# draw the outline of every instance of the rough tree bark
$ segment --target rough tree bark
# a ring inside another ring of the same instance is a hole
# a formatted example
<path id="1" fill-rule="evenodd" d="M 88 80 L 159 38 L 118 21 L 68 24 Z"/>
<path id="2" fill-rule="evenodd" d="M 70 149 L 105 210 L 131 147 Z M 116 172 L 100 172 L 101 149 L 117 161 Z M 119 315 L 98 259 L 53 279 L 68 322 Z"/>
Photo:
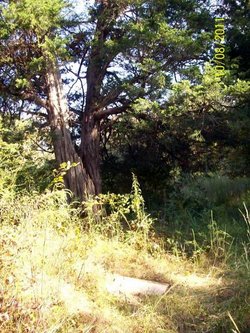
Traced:
<path id="1" fill-rule="evenodd" d="M 95 57 L 91 57 L 89 66 L 87 70 L 87 86 L 86 103 L 84 113 L 82 119 L 81 144 L 81 157 L 85 167 L 93 182 L 95 190 L 95 194 L 99 194 L 101 191 L 100 161 L 100 120 L 95 117 L 98 111 L 100 95 L 100 83 L 102 79 L 100 76 L 100 70 L 96 63 Z"/>
<path id="2" fill-rule="evenodd" d="M 81 157 L 82 161 L 91 180 L 93 184 L 93 189 L 91 190 L 91 194 L 97 194 L 101 193 L 101 186 L 100 163 L 100 129 L 99 122 L 95 120 L 93 113 L 86 112 L 83 117 L 82 131 L 81 136 Z"/>
<path id="3" fill-rule="evenodd" d="M 88 195 L 98 195 L 101 191 L 100 158 L 100 124 L 101 120 L 110 115 L 124 112 L 127 106 L 107 108 L 120 93 L 120 91 L 113 91 L 102 97 L 101 88 L 108 67 L 116 55 L 114 52 L 107 52 L 105 44 L 113 27 L 115 21 L 123 7 L 109 2 L 101 1 L 101 5 L 99 11 L 99 15 L 96 26 L 95 37 L 89 55 L 86 77 L 87 86 L 85 106 L 81 122 L 81 143 L 79 155 L 76 151 L 72 142 L 69 129 L 69 109 L 67 101 L 63 93 L 62 82 L 58 66 L 54 65 L 47 71 L 48 103 L 48 110 L 56 159 L 58 165 L 67 161 L 79 163 L 70 169 L 65 177 L 65 186 L 72 191 L 75 197 L 85 200 Z"/>
<path id="4" fill-rule="evenodd" d="M 84 163 L 89 160 L 86 157 L 83 162 L 76 151 L 70 135 L 69 124 L 69 107 L 65 96 L 63 92 L 62 83 L 59 70 L 55 64 L 47 70 L 46 76 L 46 80 L 48 95 L 48 113 L 52 136 L 52 140 L 54 148 L 57 165 L 60 166 L 61 163 L 66 162 L 77 163 L 77 165 L 70 168 L 64 178 L 66 188 L 67 188 L 73 193 L 74 197 L 84 201 L 88 195 L 97 194 L 98 192 L 96 188 L 95 183 L 92 179 L 94 172 L 86 163 L 87 169 Z M 88 132 L 92 133 L 88 124 Z"/>

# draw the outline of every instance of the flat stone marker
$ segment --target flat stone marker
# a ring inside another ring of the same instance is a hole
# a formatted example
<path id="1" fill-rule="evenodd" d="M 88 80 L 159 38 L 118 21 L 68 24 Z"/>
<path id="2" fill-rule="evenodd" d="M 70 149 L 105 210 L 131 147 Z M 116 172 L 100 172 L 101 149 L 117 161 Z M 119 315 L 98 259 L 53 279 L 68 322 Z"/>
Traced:
<path id="1" fill-rule="evenodd" d="M 160 283 L 148 280 L 133 278 L 119 275 L 115 274 L 116 275 L 110 275 L 107 277 L 106 284 L 107 291 L 112 294 L 117 295 L 123 294 L 126 295 L 161 295 L 165 293 L 170 287 L 170 285 L 165 283 Z"/>

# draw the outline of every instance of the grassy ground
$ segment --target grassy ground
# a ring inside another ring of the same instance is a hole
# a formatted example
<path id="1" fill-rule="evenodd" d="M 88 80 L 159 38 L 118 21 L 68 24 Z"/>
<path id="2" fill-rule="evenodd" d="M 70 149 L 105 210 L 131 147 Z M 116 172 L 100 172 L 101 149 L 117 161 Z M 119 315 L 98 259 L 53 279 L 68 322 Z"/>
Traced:
<path id="1" fill-rule="evenodd" d="M 137 333 L 156 332 L 160 333 L 219 332 L 250 332 L 250 277 L 249 240 L 243 244 L 239 243 L 238 249 L 231 245 L 230 237 L 219 229 L 213 220 L 208 237 L 208 246 L 204 248 L 198 246 L 190 257 L 173 242 L 171 252 L 166 250 L 171 242 L 171 237 L 161 237 L 154 233 L 151 218 L 144 212 L 140 192 L 134 190 L 132 197 L 109 197 L 109 205 L 108 214 L 97 217 L 91 213 L 94 202 L 88 204 L 88 216 L 80 217 L 77 209 L 67 206 L 64 192 L 49 192 L 43 195 L 22 196 L 18 199 L 7 193 L 3 194 L 0 201 L 1 226 L 0 231 L 0 329 L 0 333 L 23 332 L 49 333 L 106 332 Z M 119 297 L 109 294 L 105 287 L 105 277 L 108 272 L 169 283 L 171 287 L 163 296 L 143 296 Z M 245 222 L 250 222 L 245 210 Z M 127 227 L 121 228 L 122 222 Z"/>

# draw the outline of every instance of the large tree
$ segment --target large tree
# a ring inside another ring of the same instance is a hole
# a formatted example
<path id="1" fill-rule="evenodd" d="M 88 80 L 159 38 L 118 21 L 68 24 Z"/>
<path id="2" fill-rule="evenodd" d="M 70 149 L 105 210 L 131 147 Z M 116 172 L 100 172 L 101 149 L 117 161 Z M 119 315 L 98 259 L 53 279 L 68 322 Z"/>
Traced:
<path id="1" fill-rule="evenodd" d="M 29 103 L 28 113 L 44 117 L 49 127 L 57 164 L 68 162 L 72 164 L 65 177 L 65 185 L 78 198 L 85 199 L 87 195 L 101 193 L 100 160 L 100 134 L 106 123 L 124 112 L 133 112 L 133 106 L 138 99 L 159 100 L 165 99 L 173 77 L 179 70 L 192 66 L 192 61 L 203 62 L 206 58 L 210 36 L 208 32 L 212 27 L 205 1 L 124 0 L 97 0 L 88 10 L 87 14 L 76 17 L 70 14 L 69 2 L 59 0 L 16 0 L 16 1 L 0 1 L 0 93 L 2 102 L 11 96 L 14 100 Z M 68 68 L 81 83 L 82 91 L 73 96 L 76 102 L 73 108 L 63 91 L 62 71 Z M 142 110 L 143 117 L 146 116 L 146 110 Z M 75 143 L 75 135 L 80 139 Z M 75 72 L 76 64 L 78 68 Z"/>

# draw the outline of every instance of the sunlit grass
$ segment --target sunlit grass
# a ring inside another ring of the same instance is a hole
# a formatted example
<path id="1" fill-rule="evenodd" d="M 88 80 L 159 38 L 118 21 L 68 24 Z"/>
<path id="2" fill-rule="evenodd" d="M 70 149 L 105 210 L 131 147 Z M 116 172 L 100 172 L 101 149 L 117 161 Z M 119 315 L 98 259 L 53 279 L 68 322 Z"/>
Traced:
<path id="1" fill-rule="evenodd" d="M 229 332 L 235 328 L 227 312 L 231 313 L 239 330 L 243 327 L 248 327 L 249 301 L 249 276 L 245 268 L 238 271 L 227 265 L 205 255 L 198 260 L 187 259 L 164 251 L 163 243 L 152 233 L 152 241 L 149 233 L 145 243 L 145 234 L 138 229 L 126 237 L 126 232 L 120 229 L 111 236 L 104 235 L 100 229 L 86 227 L 84 218 L 80 217 L 77 210 L 67 206 L 64 193 L 48 192 L 48 194 L 17 198 L 13 206 L 7 205 L 7 201 L 1 201 L 0 205 L 4 218 L 0 231 L 0 256 L 1 292 L 0 329 L 1 333 L 18 332 L 58 332 L 62 333 L 77 332 L 118 332 L 125 333 L 164 332 L 169 333 L 186 332 L 218 332 L 223 328 Z M 166 283 L 170 286 L 165 294 L 149 296 L 138 295 L 124 296 L 114 296 L 107 291 L 107 278 L 111 273 Z M 216 240 L 212 245 L 216 247 Z"/>

